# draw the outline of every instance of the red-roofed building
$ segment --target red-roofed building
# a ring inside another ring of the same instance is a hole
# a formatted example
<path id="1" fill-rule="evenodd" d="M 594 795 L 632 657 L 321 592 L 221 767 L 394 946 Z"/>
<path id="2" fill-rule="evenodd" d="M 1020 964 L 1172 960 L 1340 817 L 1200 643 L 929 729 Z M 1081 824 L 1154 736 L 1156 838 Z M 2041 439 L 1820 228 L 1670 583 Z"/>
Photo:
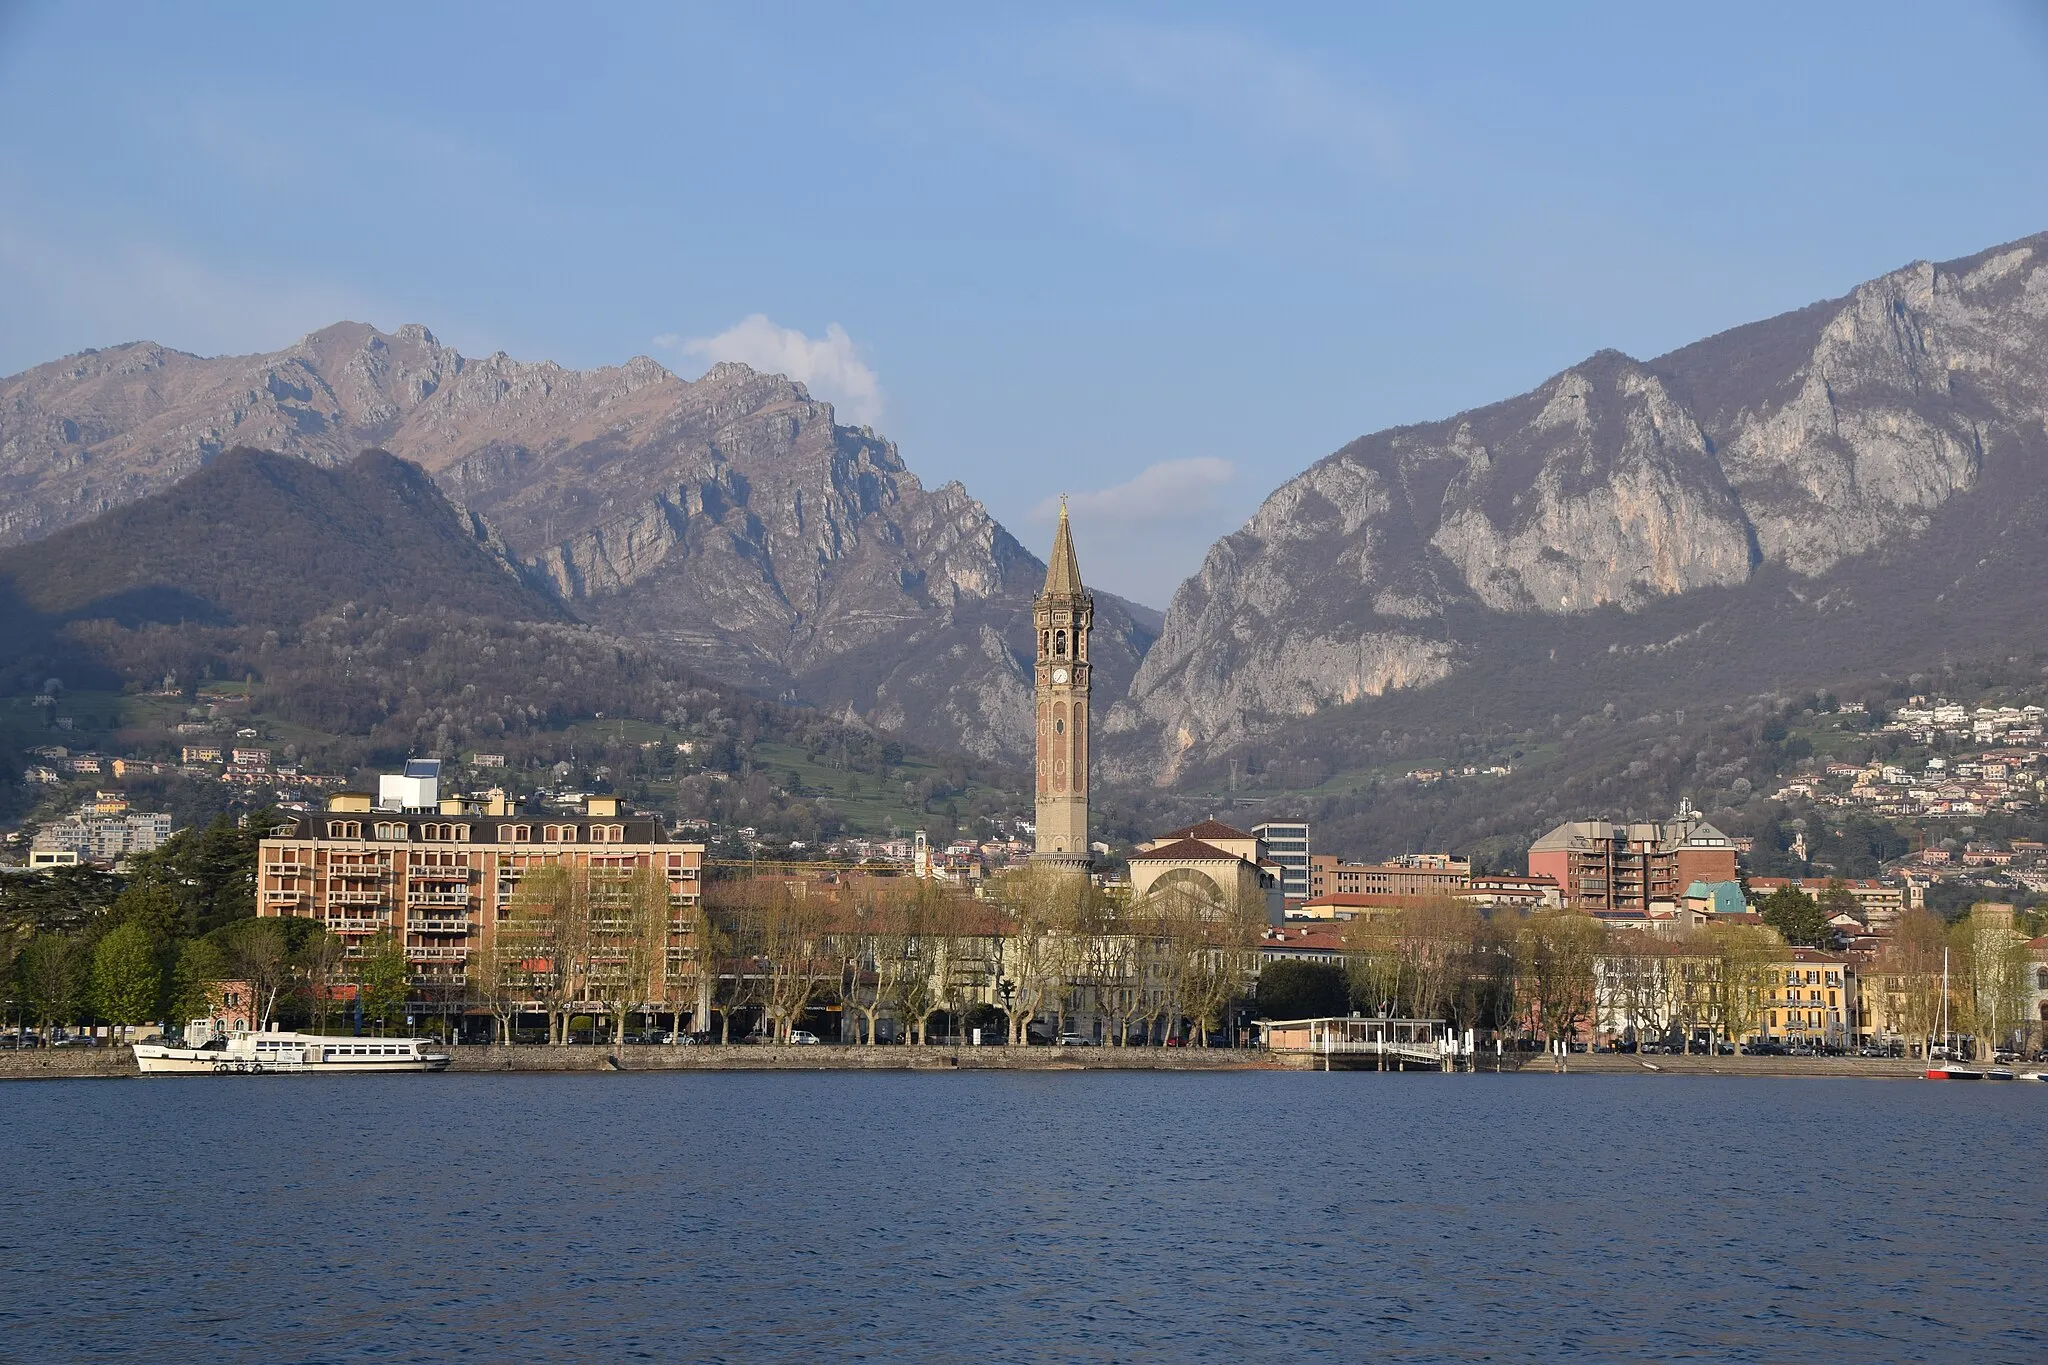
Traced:
<path id="1" fill-rule="evenodd" d="M 1283 920 L 1282 868 L 1265 857 L 1262 843 L 1253 836 L 1210 819 L 1143 844 L 1128 858 L 1134 902 L 1175 892 L 1193 895 L 1218 908 L 1233 904 L 1262 904 L 1269 924 Z"/>

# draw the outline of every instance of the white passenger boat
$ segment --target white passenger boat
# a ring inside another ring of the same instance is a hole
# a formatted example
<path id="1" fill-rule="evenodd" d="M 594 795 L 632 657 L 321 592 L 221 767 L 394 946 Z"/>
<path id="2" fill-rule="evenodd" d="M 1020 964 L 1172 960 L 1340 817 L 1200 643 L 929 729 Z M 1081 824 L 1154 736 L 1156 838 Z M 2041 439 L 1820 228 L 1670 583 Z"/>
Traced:
<path id="1" fill-rule="evenodd" d="M 269 1030 L 224 1032 L 212 1029 L 211 1020 L 194 1020 L 186 1031 L 187 1044 L 139 1043 L 132 1048 L 141 1074 L 221 1074 L 387 1072 L 439 1072 L 450 1066 L 450 1055 L 427 1051 L 428 1040 L 412 1038 L 340 1038 Z"/>

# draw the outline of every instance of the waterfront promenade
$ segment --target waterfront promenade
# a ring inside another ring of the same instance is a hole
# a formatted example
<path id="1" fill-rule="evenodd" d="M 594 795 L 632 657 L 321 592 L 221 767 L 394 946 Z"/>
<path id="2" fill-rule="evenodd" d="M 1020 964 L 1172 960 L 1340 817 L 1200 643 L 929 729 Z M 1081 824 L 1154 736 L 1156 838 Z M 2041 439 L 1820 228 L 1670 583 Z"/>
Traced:
<path id="1" fill-rule="evenodd" d="M 1264 1071 L 1308 1069 L 1309 1059 L 1241 1049 L 835 1046 L 785 1046 L 669 1047 L 656 1045 L 617 1049 L 593 1046 L 451 1047 L 452 1072 L 482 1073 L 867 1070 L 872 1071 Z M 1669 1056 L 1651 1059 L 1619 1054 L 1575 1054 L 1563 1075 L 1915 1078 L 1924 1064 L 1896 1059 Z M 94 1049 L 0 1051 L 0 1080 L 135 1076 L 137 1072 L 127 1047 Z M 1548 1055 L 1531 1054 L 1518 1069 L 1511 1055 L 1505 1069 L 1531 1075 L 1554 1075 Z M 1482 1058 L 1481 1071 L 1492 1072 L 1492 1059 Z"/>

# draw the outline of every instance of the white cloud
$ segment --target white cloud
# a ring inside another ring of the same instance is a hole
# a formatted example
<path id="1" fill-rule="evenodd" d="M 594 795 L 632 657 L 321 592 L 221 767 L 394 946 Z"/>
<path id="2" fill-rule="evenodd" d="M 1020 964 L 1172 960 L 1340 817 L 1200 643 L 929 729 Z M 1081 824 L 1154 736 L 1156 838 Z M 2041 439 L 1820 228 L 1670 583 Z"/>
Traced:
<path id="1" fill-rule="evenodd" d="M 813 395 L 834 405 L 840 421 L 855 425 L 876 425 L 883 411 L 883 396 L 876 373 L 861 358 L 854 342 L 838 323 L 829 324 L 822 338 L 813 338 L 797 329 L 778 326 L 763 314 L 753 314 L 713 337 L 682 339 L 669 332 L 653 339 L 656 346 L 679 350 L 713 364 L 724 361 L 740 362 L 760 372 L 780 374 L 804 384 Z"/>
<path id="2" fill-rule="evenodd" d="M 1208 521 L 1225 509 L 1221 491 L 1236 478 L 1236 469 L 1230 460 L 1214 457 L 1193 457 L 1155 462 L 1128 481 L 1098 490 L 1066 495 L 1072 516 L 1113 524 L 1154 524 L 1171 521 Z M 1033 512 L 1034 520 L 1046 521 L 1056 517 L 1060 502 L 1057 496 L 1039 503 Z"/>

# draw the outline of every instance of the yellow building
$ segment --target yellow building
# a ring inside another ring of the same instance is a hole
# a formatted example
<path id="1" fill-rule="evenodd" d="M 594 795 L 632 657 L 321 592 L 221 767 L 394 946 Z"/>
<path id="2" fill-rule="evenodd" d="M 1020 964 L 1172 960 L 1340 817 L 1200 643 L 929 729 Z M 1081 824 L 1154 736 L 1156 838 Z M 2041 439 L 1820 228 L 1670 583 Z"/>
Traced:
<path id="1" fill-rule="evenodd" d="M 1762 1036 L 1776 1042 L 1839 1045 L 1851 1042 L 1856 1031 L 1856 975 L 1847 958 L 1813 948 L 1795 947 L 1785 950 L 1790 959 L 1773 963 L 1767 972 L 1762 1011 Z"/>

